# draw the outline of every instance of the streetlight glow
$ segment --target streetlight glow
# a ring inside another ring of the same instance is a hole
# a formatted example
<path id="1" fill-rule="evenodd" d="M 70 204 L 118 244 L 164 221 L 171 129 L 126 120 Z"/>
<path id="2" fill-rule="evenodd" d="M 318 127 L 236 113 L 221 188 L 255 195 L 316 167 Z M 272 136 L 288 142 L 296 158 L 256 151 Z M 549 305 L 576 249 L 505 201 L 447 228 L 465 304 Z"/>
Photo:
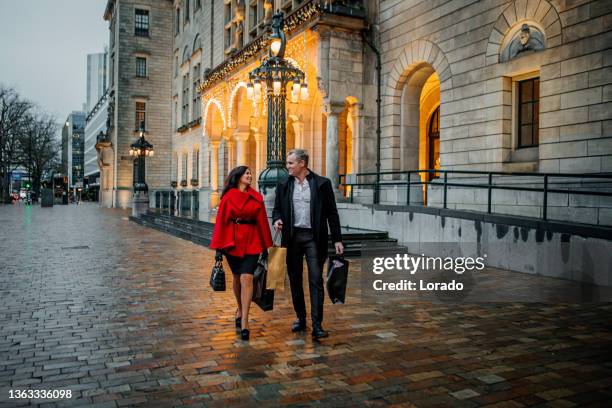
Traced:
<path id="1" fill-rule="evenodd" d="M 282 43 L 281 39 L 279 38 L 273 38 L 270 45 L 271 51 L 273 56 L 277 57 L 281 49 Z"/>

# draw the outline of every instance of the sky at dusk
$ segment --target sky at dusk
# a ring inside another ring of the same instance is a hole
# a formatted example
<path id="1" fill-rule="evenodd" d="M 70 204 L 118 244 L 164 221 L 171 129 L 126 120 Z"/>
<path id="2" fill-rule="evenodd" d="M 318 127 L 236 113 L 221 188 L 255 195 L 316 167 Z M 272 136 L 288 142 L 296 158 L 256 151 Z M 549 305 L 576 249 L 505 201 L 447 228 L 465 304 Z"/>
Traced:
<path id="1" fill-rule="evenodd" d="M 102 52 L 109 39 L 108 24 L 102 17 L 107 0 L 0 0 L 0 84 L 15 88 L 20 94 L 57 118 L 58 122 L 62 122 L 72 110 L 81 110 L 86 98 L 87 54 Z"/>

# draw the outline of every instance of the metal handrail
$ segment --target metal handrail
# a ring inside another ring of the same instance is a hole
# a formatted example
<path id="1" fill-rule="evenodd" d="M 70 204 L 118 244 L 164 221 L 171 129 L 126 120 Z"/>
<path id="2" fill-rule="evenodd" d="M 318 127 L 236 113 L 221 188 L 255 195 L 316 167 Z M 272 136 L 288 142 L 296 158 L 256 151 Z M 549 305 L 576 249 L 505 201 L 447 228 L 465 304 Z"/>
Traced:
<path id="1" fill-rule="evenodd" d="M 423 170 L 390 171 L 355 173 L 354 177 L 367 176 L 376 176 L 377 181 L 370 183 L 346 183 L 346 174 L 339 174 L 339 185 L 350 187 L 350 203 L 354 201 L 354 187 L 370 186 L 374 188 L 373 204 L 380 204 L 380 186 L 387 186 L 402 185 L 407 187 L 406 205 L 410 205 L 410 190 L 412 185 L 443 186 L 443 208 L 447 209 L 448 193 L 448 187 L 476 188 L 487 189 L 487 213 L 492 213 L 492 198 L 493 190 L 503 190 L 539 192 L 543 193 L 542 208 L 542 220 L 547 220 L 548 200 L 548 195 L 552 193 L 586 195 L 612 197 L 612 191 L 602 191 L 578 189 L 569 187 L 565 189 L 549 187 L 553 184 L 572 184 L 576 182 L 553 182 L 549 180 L 555 178 L 594 179 L 608 180 L 612 183 L 612 174 L 592 173 L 540 173 L 528 172 L 524 173 L 514 172 L 466 170 L 440 170 L 429 169 Z M 538 177 L 542 178 L 543 187 L 523 187 L 495 184 L 492 176 Z M 448 182 L 448 174 L 462 174 L 487 176 L 487 183 Z M 411 181 L 411 174 L 419 175 L 423 173 L 443 175 L 443 181 Z M 380 180 L 380 177 L 386 175 L 407 175 L 406 181 Z M 590 180 L 583 182 L 590 185 L 603 182 Z"/>

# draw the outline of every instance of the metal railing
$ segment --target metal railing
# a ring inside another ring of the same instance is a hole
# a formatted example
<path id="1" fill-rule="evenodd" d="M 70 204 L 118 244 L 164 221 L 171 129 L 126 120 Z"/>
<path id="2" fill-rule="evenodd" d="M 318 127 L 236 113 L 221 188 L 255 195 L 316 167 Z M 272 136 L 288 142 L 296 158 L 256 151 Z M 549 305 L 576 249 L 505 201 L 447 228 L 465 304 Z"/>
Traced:
<path id="1" fill-rule="evenodd" d="M 371 187 L 374 191 L 372 204 L 380 204 L 380 193 L 382 187 L 390 186 L 406 186 L 406 200 L 405 205 L 411 205 L 411 186 L 417 185 L 424 186 L 438 186 L 442 188 L 442 208 L 448 208 L 448 187 L 487 189 L 487 213 L 492 214 L 492 202 L 493 190 L 503 190 L 537 192 L 542 193 L 541 220 L 548 220 L 548 204 L 549 194 L 554 193 L 584 195 L 606 197 L 612 197 L 612 174 L 569 173 L 493 172 L 469 170 L 410 170 L 408 171 L 394 171 L 357 173 L 352 175 L 357 179 L 361 177 L 376 177 L 376 182 L 346 183 L 346 174 L 339 175 L 339 184 L 346 187 L 350 187 L 349 200 L 353 204 L 355 187 Z M 494 183 L 496 177 L 512 176 L 519 178 L 534 177 L 541 180 L 541 182 L 522 181 L 513 185 Z M 579 189 L 569 186 L 562 188 L 558 185 L 578 184 L 585 185 L 608 184 L 604 187 L 609 191 Z M 469 183 L 469 179 L 452 177 L 453 175 L 474 176 L 486 176 L 486 182 Z M 406 180 L 382 180 L 383 176 L 394 177 L 406 175 Z M 435 175 L 440 177 L 429 180 L 421 180 L 421 174 Z M 569 179 L 578 181 L 555 181 L 555 179 Z M 411 180 L 411 175 L 417 175 L 419 180 Z M 535 185 L 542 185 L 542 187 L 532 187 Z M 533 186 L 524 185 L 528 183 Z"/>

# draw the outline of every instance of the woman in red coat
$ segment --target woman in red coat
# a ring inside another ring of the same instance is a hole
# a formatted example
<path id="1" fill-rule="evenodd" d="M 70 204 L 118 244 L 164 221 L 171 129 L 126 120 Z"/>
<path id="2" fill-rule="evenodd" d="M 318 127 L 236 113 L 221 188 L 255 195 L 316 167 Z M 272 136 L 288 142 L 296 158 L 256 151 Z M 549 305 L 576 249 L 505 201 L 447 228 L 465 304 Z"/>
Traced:
<path id="1" fill-rule="evenodd" d="M 251 188 L 252 178 L 251 170 L 246 166 L 238 166 L 231 171 L 226 180 L 222 193 L 210 247 L 217 250 L 216 259 L 221 259 L 221 254 L 225 255 L 233 275 L 233 289 L 238 305 L 236 316 L 236 326 L 241 328 L 241 335 L 243 340 L 248 340 L 249 334 L 248 315 L 253 292 L 253 275 L 260 255 L 273 245 L 270 228 L 262 195 Z"/>

